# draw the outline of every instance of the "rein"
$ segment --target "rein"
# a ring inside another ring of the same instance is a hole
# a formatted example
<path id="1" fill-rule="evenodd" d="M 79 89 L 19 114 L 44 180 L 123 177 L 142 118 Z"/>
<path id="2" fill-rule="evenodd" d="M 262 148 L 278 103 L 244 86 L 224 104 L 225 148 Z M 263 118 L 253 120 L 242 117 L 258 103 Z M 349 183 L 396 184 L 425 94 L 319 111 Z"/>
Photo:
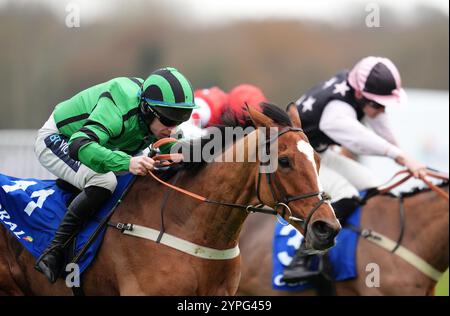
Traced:
<path id="1" fill-rule="evenodd" d="M 283 191 L 277 183 L 276 178 L 274 173 L 266 173 L 266 179 L 275 203 L 273 208 L 265 206 L 260 197 L 260 192 L 261 172 L 258 173 L 257 187 L 256 188 L 257 197 L 260 203 L 256 205 L 248 205 L 219 201 L 211 200 L 205 197 L 181 188 L 166 182 L 157 177 L 152 171 L 148 171 L 149 175 L 153 177 L 158 182 L 178 192 L 200 201 L 206 203 L 242 209 L 249 213 L 260 213 L 272 215 L 278 215 L 278 209 L 283 208 L 281 215 L 283 219 L 288 211 L 288 224 L 292 222 L 299 222 L 302 227 L 305 231 L 305 237 L 307 230 L 308 224 L 314 214 L 321 205 L 329 201 L 330 197 L 325 192 L 315 192 L 289 197 Z M 321 200 L 311 209 L 307 217 L 303 219 L 293 216 L 290 208 L 288 204 L 294 201 L 310 198 L 317 196 Z M 182 154 L 174 154 L 162 155 L 154 155 L 153 159 L 159 161 L 162 165 L 167 166 L 182 161 Z M 302 128 L 287 127 L 279 132 L 275 137 L 265 140 L 266 151 L 269 152 L 271 144 L 281 136 L 286 133 L 291 132 L 303 132 Z M 178 142 L 173 138 L 166 138 L 156 141 L 152 146 L 152 151 L 156 151 L 162 145 L 169 143 Z M 276 190 L 281 195 L 281 199 L 277 198 Z M 260 167 L 265 165 L 260 161 Z"/>
<path id="2" fill-rule="evenodd" d="M 373 190 L 361 201 L 361 205 L 363 205 L 371 198 L 377 195 L 381 195 L 386 194 L 392 189 L 397 187 L 411 178 L 413 176 L 409 170 L 402 170 L 398 172 L 389 180 L 385 183 L 390 183 L 394 179 L 400 175 L 405 174 L 405 176 L 393 184 L 383 188 L 383 185 Z M 403 239 L 405 228 L 405 218 L 404 197 L 404 193 L 400 193 L 399 200 L 400 229 L 400 233 L 394 248 L 390 252 L 395 253 L 400 246 Z M 449 198 L 448 194 L 443 190 L 437 186 L 432 183 L 424 177 L 419 177 L 430 189 L 438 194 L 442 198 L 448 202 Z M 427 172 L 427 176 L 443 180 L 449 180 L 448 174 L 429 168 L 428 168 Z"/>
<path id="3" fill-rule="evenodd" d="M 388 179 L 387 184 L 400 175 L 406 174 L 404 177 L 393 184 L 386 187 L 381 186 L 377 188 L 377 194 L 386 194 L 391 190 L 397 187 L 411 178 L 413 176 L 409 170 L 402 170 L 398 172 L 389 180 Z M 449 201 L 449 195 L 443 190 L 434 184 L 424 177 L 421 176 L 420 178 L 429 188 L 435 192 L 441 197 L 447 201 Z M 427 171 L 427 176 L 438 179 L 445 180 L 449 181 L 449 175 L 444 173 L 429 169 Z"/>

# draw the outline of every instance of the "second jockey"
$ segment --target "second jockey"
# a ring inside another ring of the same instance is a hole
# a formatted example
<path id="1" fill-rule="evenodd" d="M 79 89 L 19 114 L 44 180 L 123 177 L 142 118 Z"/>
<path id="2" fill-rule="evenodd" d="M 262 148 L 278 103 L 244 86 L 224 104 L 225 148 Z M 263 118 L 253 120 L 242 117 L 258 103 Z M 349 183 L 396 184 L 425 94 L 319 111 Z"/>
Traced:
<path id="1" fill-rule="evenodd" d="M 356 154 L 371 155 L 389 157 L 399 164 L 409 169 L 415 177 L 425 174 L 426 166 L 405 153 L 399 146 L 390 126 L 387 114 L 385 112 L 386 108 L 396 107 L 406 102 L 406 93 L 402 88 L 400 75 L 398 70 L 391 60 L 386 58 L 369 56 L 359 61 L 350 71 L 344 70 L 322 83 L 311 89 L 296 102 L 304 130 L 315 150 L 319 152 L 321 157 L 320 179 L 324 187 L 324 191 L 330 194 L 337 217 L 341 220 L 354 210 L 359 204 L 359 191 L 365 190 L 381 185 L 372 172 L 361 164 L 336 152 L 330 148 L 331 144 L 342 146 Z M 317 273 L 308 270 L 308 257 L 302 250 L 302 245 L 289 266 L 285 271 L 283 280 L 287 282 L 296 282 L 315 275 Z M 372 130 L 366 127 L 363 123 L 369 125 Z"/>

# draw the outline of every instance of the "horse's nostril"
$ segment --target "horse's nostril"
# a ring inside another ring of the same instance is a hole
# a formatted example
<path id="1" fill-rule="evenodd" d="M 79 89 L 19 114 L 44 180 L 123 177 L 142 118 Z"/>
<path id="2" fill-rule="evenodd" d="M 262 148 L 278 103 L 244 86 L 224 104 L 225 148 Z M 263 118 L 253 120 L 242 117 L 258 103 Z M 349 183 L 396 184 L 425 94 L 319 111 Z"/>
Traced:
<path id="1" fill-rule="evenodd" d="M 312 224 L 312 229 L 315 235 L 319 238 L 323 239 L 327 239 L 335 237 L 337 235 L 337 231 L 331 226 L 327 223 L 328 222 L 318 220 L 313 223 Z"/>

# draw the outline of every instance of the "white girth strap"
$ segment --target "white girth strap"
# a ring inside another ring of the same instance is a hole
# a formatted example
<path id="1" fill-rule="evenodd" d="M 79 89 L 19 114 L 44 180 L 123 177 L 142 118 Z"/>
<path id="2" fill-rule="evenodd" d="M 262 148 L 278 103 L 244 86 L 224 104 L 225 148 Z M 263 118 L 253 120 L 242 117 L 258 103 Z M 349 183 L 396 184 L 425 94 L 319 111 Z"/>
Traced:
<path id="1" fill-rule="evenodd" d="M 439 271 L 432 266 L 424 260 L 414 253 L 406 248 L 400 245 L 394 253 L 409 263 L 417 269 L 432 279 L 438 281 L 442 277 L 443 273 Z M 369 241 L 391 252 L 396 247 L 397 243 L 385 236 L 379 233 L 372 231 L 368 232 L 363 230 L 362 236 Z"/>
<path id="2" fill-rule="evenodd" d="M 221 250 L 206 247 L 195 244 L 166 233 L 164 233 L 160 241 L 160 243 L 199 258 L 215 260 L 227 260 L 235 258 L 240 254 L 239 246 L 237 244 L 234 248 Z M 160 231 L 154 229 L 132 224 L 131 230 L 124 230 L 123 233 L 127 235 L 138 237 L 154 241 L 156 241 L 159 235 Z"/>

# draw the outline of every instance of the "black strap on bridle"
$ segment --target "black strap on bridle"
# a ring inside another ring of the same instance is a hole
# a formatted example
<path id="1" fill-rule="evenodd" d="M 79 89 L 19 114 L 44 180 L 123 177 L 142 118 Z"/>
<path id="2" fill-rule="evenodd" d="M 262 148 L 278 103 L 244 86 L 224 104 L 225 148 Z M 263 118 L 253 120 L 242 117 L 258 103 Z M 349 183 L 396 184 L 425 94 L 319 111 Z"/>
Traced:
<path id="1" fill-rule="evenodd" d="M 393 250 L 390 252 L 394 253 L 396 252 L 396 251 L 400 246 L 404 236 L 405 226 L 405 217 L 404 198 L 402 192 L 399 197 L 399 204 L 400 226 L 400 232 L 399 236 L 397 240 L 397 243 Z"/>
<path id="2" fill-rule="evenodd" d="M 164 211 L 168 201 L 169 196 L 172 191 L 168 188 L 167 188 L 161 204 L 160 213 L 161 221 L 161 225 L 160 232 L 157 238 L 156 243 L 160 243 L 164 233 L 165 233 L 164 216 Z M 179 172 L 177 172 L 174 179 L 172 184 L 175 185 L 179 178 L 181 173 Z"/>

